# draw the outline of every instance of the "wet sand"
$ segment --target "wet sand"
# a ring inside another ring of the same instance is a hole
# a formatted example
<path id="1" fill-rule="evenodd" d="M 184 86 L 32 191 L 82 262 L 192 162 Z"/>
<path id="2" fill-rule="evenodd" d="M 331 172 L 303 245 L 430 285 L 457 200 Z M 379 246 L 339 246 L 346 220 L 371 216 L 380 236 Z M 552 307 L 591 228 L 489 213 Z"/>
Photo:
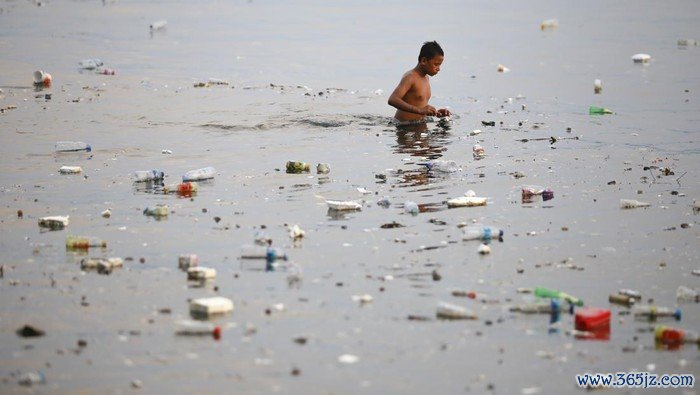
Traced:
<path id="1" fill-rule="evenodd" d="M 0 108 L 15 107 L 0 114 L 1 212 L 0 392 L 7 393 L 125 393 L 139 380 L 145 393 L 577 393 L 576 373 L 644 371 L 697 374 L 700 362 L 696 345 L 669 351 L 654 344 L 653 323 L 635 321 L 627 308 L 609 304 L 607 296 L 621 288 L 635 289 L 660 306 L 679 307 L 684 313 L 678 327 L 700 330 L 700 304 L 676 301 L 677 286 L 700 287 L 698 213 L 691 207 L 700 197 L 699 96 L 700 47 L 677 47 L 678 38 L 699 39 L 700 8 L 692 1 L 607 4 L 447 2 L 428 19 L 421 4 L 402 1 L 405 17 L 397 19 L 397 4 L 354 3 L 194 2 L 50 2 L 39 8 L 31 2 L 0 2 Z M 413 66 L 421 41 L 436 38 L 446 50 L 446 63 L 432 82 L 434 106 L 449 106 L 455 115 L 448 130 L 430 122 L 424 132 L 398 131 L 387 123 L 394 112 L 385 102 L 403 72 Z M 508 306 L 534 299 L 515 290 L 540 286 L 560 289 L 613 312 L 609 341 L 580 340 L 568 334 L 574 318 L 565 315 L 553 326 L 548 316 L 510 313 Z M 188 299 L 217 295 L 233 299 L 235 311 L 215 321 L 235 324 L 218 340 L 175 336 L 175 321 L 189 318 Z M 190 198 L 159 194 L 130 180 L 133 170 L 162 169 L 166 184 L 178 182 L 186 170 L 215 166 L 217 175 Z M 265 261 L 239 260 L 240 251 L 262 228 L 291 258 L 266 271 Z M 460 223 L 500 226 L 506 235 L 486 257 L 476 253 L 480 242 L 462 241 Z M 187 281 L 176 260 L 181 253 L 197 253 L 201 265 L 217 269 L 217 280 L 202 286 Z M 133 258 L 108 276 L 79 270 L 84 256 Z M 480 316 L 474 321 L 445 321 L 434 318 L 440 300 L 468 307 Z M 64 249 L 67 234 L 97 236 L 107 241 L 107 249 L 90 249 L 87 255 Z M 491 199 L 486 207 L 448 209 L 445 202 L 470 190 Z M 284 173 L 287 160 L 330 164 L 329 175 Z M 449 174 L 431 174 L 418 164 L 430 159 L 454 160 L 463 170 Z M 53 145 L 60 140 L 81 140 L 93 145 L 92 153 L 56 154 Z M 552 187 L 554 200 L 522 202 L 521 185 Z M 118 73 L 111 77 L 77 69 L 78 61 L 98 57 Z M 70 214 L 66 230 L 48 232 L 37 227 L 38 217 Z M 324 200 L 357 200 L 363 210 L 345 214 L 330 213 Z M 167 203 L 173 212 L 161 221 L 142 215 L 145 206 Z M 46 383 L 29 387 L 17 385 L 21 373 L 37 370 L 46 375 Z M 53 87 L 36 91 L 31 85 L 35 69 L 51 72 Z M 42 338 L 21 338 L 14 332 L 26 323 L 47 331 Z M 453 297 L 455 288 L 482 293 L 498 303 Z M 620 198 L 650 202 L 650 208 L 620 210 Z M 307 234 L 299 243 L 291 241 L 287 227 L 297 223 Z M 81 165 L 85 175 L 59 175 L 62 165 Z M 653 55 L 649 65 L 633 64 L 631 56 L 642 51 Z M 613 109 L 614 115 L 589 116 L 590 104 Z M 211 77 L 227 80 L 231 85 L 194 88 Z M 290 268 L 302 268 L 302 284 L 288 284 Z M 405 214 L 403 204 L 410 200 L 422 206 L 420 215 Z M 556 16 L 561 26 L 541 32 L 539 22 Z M 167 28 L 151 34 L 147 25 L 166 18 Z M 471 148 L 478 141 L 487 156 L 475 161 Z M 374 302 L 360 306 L 351 296 L 371 294 Z M 337 361 L 344 353 L 360 357 L 353 365 Z M 595 78 L 603 80 L 602 95 L 592 92 Z M 385 196 L 392 204 L 386 209 L 375 204 Z M 684 393 L 695 389 L 666 389 L 665 393 Z M 405 227 L 381 229 L 394 220 Z M 498 63 L 512 69 L 498 74 Z"/>

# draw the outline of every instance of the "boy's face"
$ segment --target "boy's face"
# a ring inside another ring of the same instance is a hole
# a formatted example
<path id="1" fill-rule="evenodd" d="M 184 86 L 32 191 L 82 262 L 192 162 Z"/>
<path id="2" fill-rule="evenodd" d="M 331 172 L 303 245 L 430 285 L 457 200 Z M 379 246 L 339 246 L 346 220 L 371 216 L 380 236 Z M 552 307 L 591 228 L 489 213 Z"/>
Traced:
<path id="1" fill-rule="evenodd" d="M 440 67 L 444 60 L 444 56 L 438 55 L 429 59 L 425 57 L 420 59 L 420 64 L 422 69 L 427 75 L 434 76 L 440 71 Z"/>

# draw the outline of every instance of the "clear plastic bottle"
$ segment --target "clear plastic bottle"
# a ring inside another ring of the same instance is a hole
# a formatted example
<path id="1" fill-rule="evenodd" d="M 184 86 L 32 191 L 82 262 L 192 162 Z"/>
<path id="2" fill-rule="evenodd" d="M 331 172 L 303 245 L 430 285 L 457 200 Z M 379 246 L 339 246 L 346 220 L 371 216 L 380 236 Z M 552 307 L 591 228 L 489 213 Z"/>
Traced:
<path id="1" fill-rule="evenodd" d="M 283 250 L 269 246 L 255 245 L 243 245 L 241 248 L 241 259 L 262 259 L 275 261 L 276 259 L 287 260 L 287 255 Z"/>
<path id="2" fill-rule="evenodd" d="M 638 305 L 633 308 L 633 314 L 636 319 L 645 320 L 657 320 L 661 318 L 672 318 L 677 320 L 681 320 L 681 310 L 677 308 L 676 309 L 665 307 L 661 307 L 653 305 Z"/>
<path id="3" fill-rule="evenodd" d="M 459 171 L 459 167 L 455 161 L 451 160 L 434 160 L 429 162 L 423 163 L 417 163 L 426 167 L 428 171 L 434 172 L 451 173 Z"/>
<path id="4" fill-rule="evenodd" d="M 141 182 L 158 180 L 162 180 L 165 175 L 163 171 L 152 169 L 154 170 L 147 170 L 135 171 L 133 174 L 133 178 L 134 182 Z"/>
<path id="5" fill-rule="evenodd" d="M 180 336 L 211 336 L 218 340 L 221 336 L 221 327 L 207 321 L 187 320 L 183 320 L 176 322 L 176 334 Z"/>
<path id="6" fill-rule="evenodd" d="M 100 247 L 105 248 L 107 244 L 104 240 L 94 237 L 82 236 L 78 236 L 68 235 L 66 239 L 66 249 L 86 249 L 90 247 Z"/>
<path id="7" fill-rule="evenodd" d="M 485 241 L 490 240 L 494 238 L 502 238 L 504 233 L 501 229 L 489 226 L 482 226 L 474 225 L 463 228 L 463 234 L 462 239 L 466 241 L 473 240 L 480 240 Z"/>
<path id="8" fill-rule="evenodd" d="M 439 302 L 436 311 L 436 318 L 455 320 L 462 319 L 478 319 L 478 315 L 465 307 L 449 303 L 443 302 Z"/>
<path id="9" fill-rule="evenodd" d="M 678 345 L 684 343 L 694 343 L 700 345 L 700 336 L 697 332 L 680 329 L 663 325 L 658 325 L 655 330 L 655 337 L 657 341 L 667 345 Z"/>
<path id="10" fill-rule="evenodd" d="M 88 144 L 80 141 L 58 141 L 55 145 L 55 152 L 64 152 L 83 151 L 90 152 L 92 147 Z"/>
<path id="11" fill-rule="evenodd" d="M 680 285 L 677 289 L 676 295 L 679 302 L 691 302 L 700 303 L 700 292 L 697 291 L 686 286 Z"/>
<path id="12" fill-rule="evenodd" d="M 573 313 L 573 305 L 567 302 L 562 303 L 556 299 L 552 299 L 547 303 L 531 303 L 518 305 L 510 307 L 510 311 L 514 312 L 518 312 L 526 314 L 557 314 L 561 312 L 566 312 Z"/>
<path id="13" fill-rule="evenodd" d="M 79 62 L 79 64 L 80 68 L 90 70 L 96 69 L 104 64 L 101 60 L 96 58 L 91 58 L 93 59 L 85 59 Z"/>
<path id="14" fill-rule="evenodd" d="M 214 178 L 216 171 L 213 167 L 207 167 L 199 169 L 192 170 L 185 173 L 182 178 L 183 182 L 192 181 L 204 180 Z"/>

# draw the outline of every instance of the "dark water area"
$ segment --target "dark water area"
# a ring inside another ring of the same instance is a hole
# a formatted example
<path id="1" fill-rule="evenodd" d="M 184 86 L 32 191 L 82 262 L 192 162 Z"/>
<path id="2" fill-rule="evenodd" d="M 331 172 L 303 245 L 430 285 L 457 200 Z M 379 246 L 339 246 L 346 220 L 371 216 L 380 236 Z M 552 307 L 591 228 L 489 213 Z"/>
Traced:
<path id="1" fill-rule="evenodd" d="M 541 394 L 581 392 L 574 376 L 584 373 L 642 372 L 698 375 L 700 360 L 696 344 L 670 349 L 653 341 L 656 323 L 636 320 L 627 307 L 610 304 L 607 297 L 622 288 L 640 291 L 644 303 L 682 309 L 682 320 L 661 322 L 689 330 L 700 330 L 700 304 L 678 301 L 678 286 L 700 289 L 700 258 L 697 203 L 700 199 L 700 46 L 678 46 L 678 39 L 700 39 L 700 6 L 694 1 L 651 2 L 471 2 L 174 1 L 42 1 L 0 1 L 0 163 L 4 171 L 0 177 L 0 393 L 298 393 L 329 394 L 444 393 Z M 396 129 L 386 100 L 404 72 L 414 66 L 421 42 L 438 40 L 447 53 L 440 73 L 431 79 L 433 106 L 450 108 L 455 116 L 446 128 L 432 121 L 418 128 Z M 509 307 L 536 299 L 517 290 L 539 286 L 561 290 L 612 312 L 608 340 L 585 340 L 572 335 L 574 317 L 565 313 L 553 324 L 549 315 L 515 314 Z M 223 327 L 222 338 L 177 336 L 177 321 L 190 319 L 189 300 L 214 295 L 233 300 L 234 312 L 211 320 Z M 290 257 L 285 261 L 240 259 L 241 251 L 261 230 Z M 213 165 L 217 173 L 192 195 L 162 194 L 162 186 L 179 182 L 184 172 Z M 504 230 L 503 240 L 490 242 L 491 254 L 479 255 L 480 241 L 462 241 L 464 224 L 491 225 Z M 217 279 L 202 284 L 188 280 L 178 266 L 179 254 L 198 254 L 200 265 L 217 269 Z M 79 268 L 84 257 L 123 257 L 125 265 L 106 276 Z M 479 316 L 477 320 L 451 321 L 435 317 L 440 301 L 467 307 Z M 108 246 L 80 252 L 64 248 L 67 234 L 100 237 Z M 447 201 L 471 191 L 488 199 L 485 207 L 448 208 Z M 55 153 L 54 143 L 65 140 L 86 141 L 94 147 L 90 153 Z M 133 171 L 159 168 L 167 174 L 162 183 L 133 183 Z M 79 60 L 99 57 L 116 75 L 101 75 L 77 68 Z M 40 217 L 69 214 L 67 229 L 51 231 L 36 226 Z M 555 198 L 522 200 L 523 185 L 550 187 Z M 429 172 L 422 163 L 433 160 L 454 161 L 460 170 L 451 173 Z M 53 75 L 52 87 L 35 90 L 31 73 L 40 69 Z M 360 211 L 339 212 L 328 209 L 327 200 L 360 202 Z M 143 215 L 144 207 L 167 203 L 170 215 L 159 219 Z M 27 323 L 47 332 L 43 337 L 23 338 L 15 332 Z M 286 174 L 286 162 L 309 162 L 311 173 Z M 22 375 L 38 370 L 46 383 L 21 386 Z M 647 208 L 620 209 L 620 199 L 634 199 L 651 204 Z M 60 166 L 82 166 L 82 175 L 59 175 Z M 613 115 L 588 115 L 589 105 L 612 109 Z M 650 53 L 649 64 L 634 64 L 632 54 Z M 307 232 L 301 241 L 289 237 L 293 224 Z M 211 78 L 226 80 L 230 85 L 194 86 Z M 540 30 L 540 22 L 557 17 L 559 27 Z M 695 388 L 666 388 L 662 393 L 697 393 Z M 477 299 L 452 296 L 455 290 L 477 292 Z M 316 163 L 328 163 L 330 174 L 315 174 Z M 471 152 L 478 142 L 486 155 L 477 161 Z M 151 32 L 148 25 L 166 19 L 166 28 Z M 409 201 L 419 205 L 418 215 L 405 212 Z M 593 80 L 602 80 L 602 94 L 594 94 Z M 367 304 L 356 300 L 367 293 L 373 300 Z M 497 73 L 499 63 L 511 70 Z M 386 196 L 389 207 L 376 204 Z"/>

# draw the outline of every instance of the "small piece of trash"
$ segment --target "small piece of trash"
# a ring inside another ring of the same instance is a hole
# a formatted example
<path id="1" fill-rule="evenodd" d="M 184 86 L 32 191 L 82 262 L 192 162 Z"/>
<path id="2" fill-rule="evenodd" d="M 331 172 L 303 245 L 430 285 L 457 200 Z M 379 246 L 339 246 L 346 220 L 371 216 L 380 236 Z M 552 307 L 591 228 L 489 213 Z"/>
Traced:
<path id="1" fill-rule="evenodd" d="M 338 357 L 338 362 L 345 364 L 353 364 L 358 362 L 360 358 L 358 356 L 350 354 L 343 354 Z"/>
<path id="2" fill-rule="evenodd" d="M 168 149 L 164 149 L 160 152 L 163 154 L 173 154 L 173 151 Z"/>

